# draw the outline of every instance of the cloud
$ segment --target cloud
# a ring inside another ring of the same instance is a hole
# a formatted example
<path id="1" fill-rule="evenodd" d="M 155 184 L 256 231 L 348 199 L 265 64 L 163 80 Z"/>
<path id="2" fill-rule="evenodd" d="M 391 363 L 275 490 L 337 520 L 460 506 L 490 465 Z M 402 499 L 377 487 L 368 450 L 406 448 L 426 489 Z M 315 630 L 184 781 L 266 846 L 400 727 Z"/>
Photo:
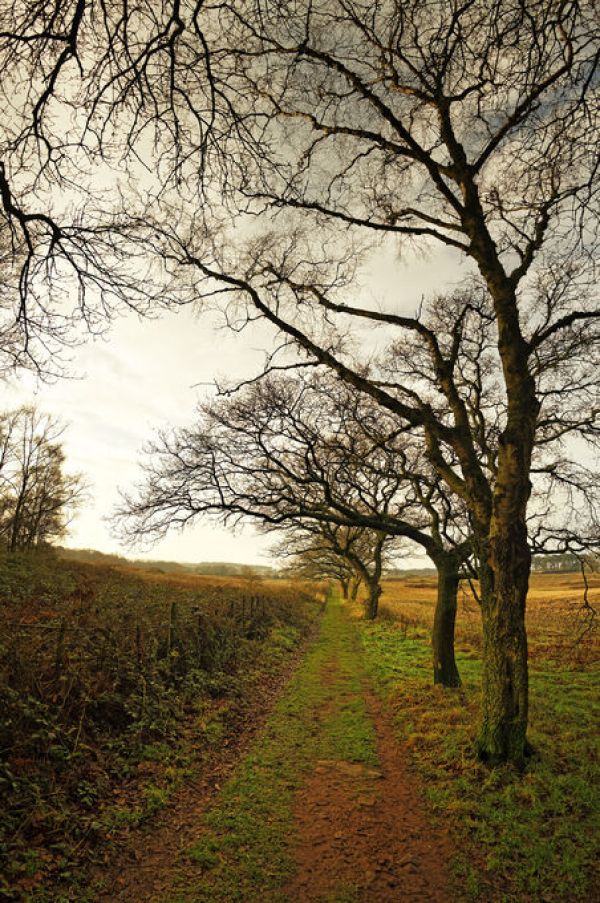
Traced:
<path id="1" fill-rule="evenodd" d="M 187 423 L 199 399 L 207 394 L 214 379 L 237 381 L 260 372 L 266 348 L 272 345 L 272 330 L 259 323 L 238 335 L 226 329 L 214 329 L 216 318 L 198 317 L 189 309 L 154 320 L 141 320 L 132 314 L 116 321 L 106 340 L 88 341 L 75 351 L 72 368 L 79 378 L 60 380 L 51 385 L 36 385 L 30 374 L 22 374 L 18 381 L 6 387 L 5 407 L 34 401 L 44 410 L 59 416 L 69 424 L 64 440 L 68 467 L 82 472 L 92 485 L 93 497 L 74 523 L 70 543 L 75 546 L 94 547 L 102 551 L 120 551 L 104 520 L 118 500 L 118 487 L 130 486 L 138 476 L 138 452 L 156 428 Z M 388 241 L 370 260 L 361 284 L 375 302 L 410 311 L 418 303 L 423 293 L 443 289 L 443 283 L 458 279 L 465 270 L 457 266 L 457 256 L 443 248 L 427 258 L 398 259 L 397 245 Z M 184 533 L 173 533 L 155 547 L 150 556 L 178 560 L 232 560 L 244 562 L 263 562 L 272 539 L 258 534 L 249 527 L 236 534 L 204 523 Z"/>

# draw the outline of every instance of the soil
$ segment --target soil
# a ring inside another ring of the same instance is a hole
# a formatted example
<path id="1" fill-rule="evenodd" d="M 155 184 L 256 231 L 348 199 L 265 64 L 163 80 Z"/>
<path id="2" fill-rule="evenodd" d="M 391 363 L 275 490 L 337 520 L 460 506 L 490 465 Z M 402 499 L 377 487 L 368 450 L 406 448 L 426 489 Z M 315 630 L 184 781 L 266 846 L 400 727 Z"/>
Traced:
<path id="1" fill-rule="evenodd" d="M 296 852 L 297 874 L 286 893 L 290 901 L 342 900 L 342 890 L 347 889 L 348 900 L 372 903 L 397 903 L 401 901 L 445 903 L 456 898 L 446 865 L 452 854 L 451 844 L 442 827 L 432 825 L 425 816 L 422 793 L 407 763 L 406 757 L 394 734 L 388 718 L 375 696 L 367 690 L 366 701 L 376 731 L 379 765 L 375 769 L 355 762 L 322 760 L 317 762 L 314 772 L 297 796 L 295 813 L 300 839 Z"/>

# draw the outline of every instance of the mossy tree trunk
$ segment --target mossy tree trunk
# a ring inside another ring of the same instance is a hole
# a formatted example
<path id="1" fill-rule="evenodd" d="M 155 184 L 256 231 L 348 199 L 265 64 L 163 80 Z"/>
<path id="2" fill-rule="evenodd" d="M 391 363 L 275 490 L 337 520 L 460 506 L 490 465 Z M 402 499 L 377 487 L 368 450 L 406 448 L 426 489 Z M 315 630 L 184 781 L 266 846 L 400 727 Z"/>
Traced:
<path id="1" fill-rule="evenodd" d="M 459 583 L 459 564 L 452 555 L 441 555 L 436 559 L 437 575 L 437 594 L 432 635 L 433 665 L 433 674 L 434 684 L 440 685 L 451 688 L 461 686 L 461 681 L 455 658 L 455 628 L 457 609 L 457 598 Z"/>
<path id="2" fill-rule="evenodd" d="M 527 752 L 528 696 L 528 671 L 525 614 L 531 559 L 527 533 L 527 506 L 531 492 L 530 473 L 540 404 L 530 357 L 532 347 L 522 332 L 517 288 L 537 250 L 534 242 L 529 248 L 531 256 L 509 273 L 505 269 L 487 226 L 476 181 L 464 166 L 464 152 L 459 152 L 464 209 L 463 227 L 470 240 L 469 252 L 477 264 L 493 303 L 497 332 L 497 346 L 503 374 L 506 397 L 505 423 L 498 440 L 494 480 L 482 471 L 463 412 L 460 426 L 461 438 L 457 450 L 463 463 L 464 484 L 478 551 L 483 637 L 482 713 L 477 745 L 481 759 L 490 763 L 509 762 L 521 767 Z M 543 237 L 545 225 L 541 219 L 539 239 Z"/>
<path id="3" fill-rule="evenodd" d="M 528 660 L 525 615 L 531 560 L 527 529 L 527 507 L 531 491 L 530 473 L 537 421 L 540 405 L 536 395 L 535 380 L 529 369 L 529 349 L 521 333 L 513 290 L 488 279 L 498 315 L 498 345 L 505 379 L 507 398 L 506 424 L 499 437 L 496 474 L 485 532 L 479 531 L 479 561 L 483 635 L 482 714 L 477 745 L 481 758 L 491 763 L 508 761 L 521 767 L 527 753 L 528 696 Z"/>
<path id="4" fill-rule="evenodd" d="M 530 555 L 524 523 L 493 537 L 488 560 L 480 569 L 483 636 L 482 714 L 477 746 L 481 758 L 493 764 L 508 761 L 521 766 L 527 753 L 528 693 L 528 660 L 525 616 L 530 567 Z"/>
<path id="5" fill-rule="evenodd" d="M 374 579 L 370 579 L 367 583 L 367 589 L 368 593 L 365 602 L 365 616 L 367 620 L 375 620 L 378 614 L 379 602 L 382 591 L 378 578 Z"/>

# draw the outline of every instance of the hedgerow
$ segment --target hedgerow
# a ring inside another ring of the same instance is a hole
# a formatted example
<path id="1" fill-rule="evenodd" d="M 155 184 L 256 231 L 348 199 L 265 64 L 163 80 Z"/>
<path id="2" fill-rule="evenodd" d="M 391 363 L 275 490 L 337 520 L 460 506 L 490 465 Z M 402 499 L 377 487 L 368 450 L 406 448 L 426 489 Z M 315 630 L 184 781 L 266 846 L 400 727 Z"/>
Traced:
<path id="1" fill-rule="evenodd" d="M 49 554 L 5 555 L 0 560 L 0 791 L 5 801 L 0 816 L 0 896 L 22 900 L 57 874 L 67 878 L 75 862 L 106 840 L 120 827 L 137 824 L 166 802 L 172 787 L 183 779 L 204 748 L 221 739 L 229 714 L 265 673 L 280 668 L 315 616 L 318 607 L 308 593 L 283 582 L 197 581 L 197 586 L 178 585 L 176 581 L 156 582 L 117 570 L 64 561 Z"/>

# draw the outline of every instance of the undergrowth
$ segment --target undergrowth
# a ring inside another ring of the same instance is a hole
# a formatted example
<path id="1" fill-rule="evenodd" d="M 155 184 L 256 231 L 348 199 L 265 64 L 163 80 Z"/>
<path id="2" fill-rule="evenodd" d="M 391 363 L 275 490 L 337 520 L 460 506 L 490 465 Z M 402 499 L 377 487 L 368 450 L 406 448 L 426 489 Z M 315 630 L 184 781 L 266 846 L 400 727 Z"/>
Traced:
<path id="1" fill-rule="evenodd" d="M 280 672 L 317 614 L 319 605 L 298 588 L 257 586 L 249 590 L 222 581 L 196 589 L 169 584 L 156 584 L 115 570 L 60 560 L 49 554 L 17 555 L 0 558 L 0 796 L 0 898 L 10 900 L 84 899 L 81 889 L 72 897 L 59 895 L 58 886 L 73 883 L 79 863 L 99 852 L 118 833 L 135 827 L 166 805 L 174 791 L 213 747 L 218 747 L 238 711 L 267 676 Z"/>

